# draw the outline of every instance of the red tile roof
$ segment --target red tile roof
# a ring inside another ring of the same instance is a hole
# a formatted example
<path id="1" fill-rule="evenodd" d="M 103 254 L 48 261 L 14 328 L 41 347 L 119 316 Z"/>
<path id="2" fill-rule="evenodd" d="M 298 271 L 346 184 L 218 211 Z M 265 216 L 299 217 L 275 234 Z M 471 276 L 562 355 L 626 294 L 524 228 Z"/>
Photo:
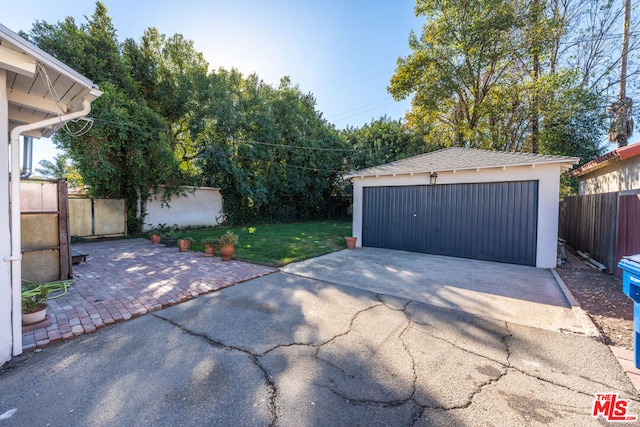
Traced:
<path id="1" fill-rule="evenodd" d="M 635 143 L 624 147 L 618 148 L 590 162 L 573 171 L 568 174 L 569 177 L 576 177 L 581 176 L 607 165 L 614 161 L 625 160 L 640 155 L 640 143 Z"/>

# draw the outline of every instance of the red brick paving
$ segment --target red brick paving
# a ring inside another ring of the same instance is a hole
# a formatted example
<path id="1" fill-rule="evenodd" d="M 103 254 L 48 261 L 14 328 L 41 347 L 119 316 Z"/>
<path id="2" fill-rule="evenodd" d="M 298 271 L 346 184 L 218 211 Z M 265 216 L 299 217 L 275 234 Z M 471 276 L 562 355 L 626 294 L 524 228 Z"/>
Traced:
<path id="1" fill-rule="evenodd" d="M 201 253 L 191 251 L 181 252 L 175 247 L 156 246 L 143 239 L 131 239 L 88 243 L 73 245 L 88 255 L 86 263 L 73 266 L 73 272 L 76 283 L 70 287 L 66 295 L 49 301 L 48 313 L 50 324 L 41 328 L 23 329 L 23 351 L 28 352 L 64 340 L 95 331 L 113 323 L 135 318 L 141 315 L 186 301 L 200 295 L 274 272 L 274 268 L 233 260 L 224 262 L 218 257 L 206 257 Z"/>

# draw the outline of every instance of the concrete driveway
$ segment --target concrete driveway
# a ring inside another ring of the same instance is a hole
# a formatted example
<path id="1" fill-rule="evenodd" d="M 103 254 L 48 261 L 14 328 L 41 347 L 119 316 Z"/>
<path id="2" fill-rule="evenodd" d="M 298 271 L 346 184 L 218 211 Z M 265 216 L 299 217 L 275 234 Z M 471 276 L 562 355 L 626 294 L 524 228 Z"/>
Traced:
<path id="1" fill-rule="evenodd" d="M 472 269 L 445 271 L 444 262 L 460 267 L 466 261 L 436 258 L 435 265 L 444 268 L 439 280 L 429 279 L 420 271 L 432 256 L 365 249 L 344 251 L 286 267 L 280 272 L 250 281 L 77 338 L 11 362 L 0 375 L 0 415 L 12 411 L 3 425 L 99 426 L 146 425 L 421 426 L 605 425 L 603 417 L 592 417 L 595 393 L 612 393 L 629 400 L 628 415 L 640 414 L 640 402 L 632 385 L 607 347 L 580 333 L 565 330 L 564 322 L 581 329 L 580 319 L 571 319 L 571 307 L 551 288 L 530 293 L 542 295 L 540 303 L 511 290 L 522 278 L 539 270 L 524 269 L 520 275 L 501 270 L 501 264 L 472 264 Z M 493 298 L 513 304 L 567 311 L 541 327 L 526 324 L 518 309 L 485 310 L 482 306 Z M 469 301 L 469 296 L 488 294 L 481 302 Z M 366 272 L 367 280 L 355 279 Z"/>
<path id="2" fill-rule="evenodd" d="M 280 271 L 331 283 L 356 287 L 380 294 L 389 295 L 527 326 L 557 331 L 569 331 L 590 336 L 598 336 L 598 331 L 564 288 L 560 278 L 549 270 L 517 265 L 372 248 L 362 248 L 354 251 L 343 251 L 286 266 Z"/>

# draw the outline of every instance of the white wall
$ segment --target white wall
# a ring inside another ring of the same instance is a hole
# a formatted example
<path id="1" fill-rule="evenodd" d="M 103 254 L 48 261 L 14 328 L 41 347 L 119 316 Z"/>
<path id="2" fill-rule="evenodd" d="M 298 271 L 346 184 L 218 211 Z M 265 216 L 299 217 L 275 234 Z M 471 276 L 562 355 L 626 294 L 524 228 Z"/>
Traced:
<path id="1" fill-rule="evenodd" d="M 596 170 L 579 178 L 580 182 L 579 187 L 579 194 L 584 195 L 623 191 L 636 190 L 640 189 L 640 155 L 632 158 L 620 161 L 615 161 L 605 167 Z"/>
<path id="2" fill-rule="evenodd" d="M 176 224 L 181 227 L 188 226 L 215 226 L 224 220 L 223 216 L 222 199 L 219 189 L 207 187 L 195 187 L 195 193 L 190 191 L 183 197 L 175 197 L 169 202 L 170 207 L 162 206 L 160 199 L 156 199 L 152 200 L 147 203 L 147 214 L 143 229 L 147 230 L 158 224 L 165 224 L 170 227 Z"/>
<path id="3" fill-rule="evenodd" d="M 447 172 L 438 172 L 437 185 L 444 184 L 516 181 L 527 181 L 534 180 L 539 181 L 538 223 L 536 267 L 541 268 L 556 268 L 560 178 L 561 168 L 559 164 L 541 164 L 533 166 L 526 166 Z M 362 239 L 362 209 L 363 187 L 392 186 L 421 185 L 429 184 L 429 174 L 416 174 L 412 175 L 405 175 L 353 178 L 354 187 L 353 212 L 353 236 L 358 237 L 357 245 L 361 247 Z"/>

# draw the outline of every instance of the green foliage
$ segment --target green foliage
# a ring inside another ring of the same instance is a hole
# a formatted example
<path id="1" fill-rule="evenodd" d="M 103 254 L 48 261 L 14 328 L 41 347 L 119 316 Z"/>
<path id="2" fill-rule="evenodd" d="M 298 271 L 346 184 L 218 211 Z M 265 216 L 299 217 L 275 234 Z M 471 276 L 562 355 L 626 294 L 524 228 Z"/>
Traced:
<path id="1" fill-rule="evenodd" d="M 202 245 L 209 244 L 216 245 L 220 245 L 220 240 L 218 237 L 209 236 L 202 238 L 200 241 Z"/>
<path id="2" fill-rule="evenodd" d="M 49 291 L 47 286 L 33 286 L 31 287 L 23 288 L 21 295 L 22 305 L 22 311 L 25 313 L 30 313 L 42 310 L 44 308 L 46 308 Z"/>
<path id="3" fill-rule="evenodd" d="M 219 243 L 222 245 L 235 245 L 237 244 L 239 239 L 237 235 L 231 231 L 227 231 L 226 233 L 222 235 L 219 239 Z"/>
<path id="4" fill-rule="evenodd" d="M 393 120 L 383 117 L 360 128 L 349 127 L 340 132 L 342 139 L 355 150 L 349 158 L 349 170 L 357 170 L 390 162 L 422 153 L 429 148 L 399 120 Z"/>
<path id="5" fill-rule="evenodd" d="M 76 282 L 73 280 L 64 280 L 42 283 L 36 283 L 23 280 L 21 292 L 22 312 L 29 313 L 38 311 L 46 307 L 47 303 L 47 300 L 57 298 L 66 294 L 69 286 L 70 286 Z"/>
<path id="6" fill-rule="evenodd" d="M 209 75 L 209 99 L 216 100 L 209 105 L 206 119 L 191 126 L 192 131 L 202 131 L 195 139 L 202 152 L 197 162 L 206 179 L 205 183 L 220 188 L 228 221 L 233 224 L 266 221 L 289 221 L 336 216 L 334 190 L 343 170 L 346 145 L 315 109 L 315 100 L 311 95 L 302 93 L 297 86 L 291 86 L 289 78 L 283 78 L 277 89 L 264 83 L 253 74 L 245 78 L 236 70 L 220 70 Z"/>
<path id="7" fill-rule="evenodd" d="M 160 191 L 160 186 L 169 183 L 175 176 L 177 165 L 166 129 L 164 119 L 145 105 L 131 99 L 108 81 L 101 86 L 104 94 L 93 103 L 94 118 L 101 121 L 115 124 L 111 126 L 96 126 L 91 132 L 79 137 L 73 137 L 66 133 L 58 132 L 54 138 L 59 147 L 70 153 L 89 188 L 89 194 L 94 197 L 105 198 L 126 198 L 128 206 L 128 226 L 130 231 L 134 232 L 139 230 L 143 220 L 137 214 L 137 201 L 141 199 L 146 201 L 152 194 Z"/>
<path id="8" fill-rule="evenodd" d="M 79 187 L 83 185 L 82 178 L 76 167 L 68 162 L 69 159 L 67 155 L 63 154 L 54 157 L 53 162 L 46 160 L 41 160 L 38 164 L 42 167 L 34 169 L 41 177 L 49 179 L 66 179 L 71 184 L 76 187 Z"/>
<path id="9" fill-rule="evenodd" d="M 93 103 L 92 115 L 96 120 L 90 132 L 80 138 L 58 133 L 55 140 L 73 159 L 90 190 L 91 196 L 127 198 L 129 232 L 137 232 L 144 221 L 147 200 L 158 193 L 166 204 L 179 191 L 179 185 L 214 185 L 221 189 L 227 218 L 231 223 L 276 220 L 282 221 L 339 216 L 344 212 L 344 198 L 337 205 L 337 188 L 344 165 L 344 145 L 337 133 L 315 109 L 315 101 L 310 94 L 304 94 L 285 77 L 277 88 L 265 84 L 255 75 L 245 77 L 235 70 L 208 72 L 208 64 L 190 41 L 179 34 L 168 37 L 154 28 L 147 29 L 139 42 L 129 39 L 120 44 L 104 3 L 97 2 L 95 13 L 80 27 L 70 18 L 56 25 L 37 22 L 28 36 L 31 40 L 97 83 L 104 94 Z M 138 213 L 138 199 L 142 209 Z"/>
<path id="10" fill-rule="evenodd" d="M 409 44 L 413 52 L 399 60 L 388 91 L 397 99 L 412 98 L 412 109 L 408 114 L 408 127 L 423 138 L 428 150 L 449 146 L 463 146 L 497 150 L 535 152 L 584 156 L 587 161 L 599 153 L 604 126 L 601 114 L 603 101 L 593 90 L 585 85 L 585 77 L 578 68 L 570 68 L 567 61 L 561 61 L 561 48 L 573 19 L 578 19 L 585 4 L 577 4 L 574 17 L 550 2 L 539 0 L 524 3 L 510 0 L 473 0 L 465 2 L 441 2 L 433 0 L 416 0 L 416 14 L 425 18 L 421 36 L 410 33 Z"/>

